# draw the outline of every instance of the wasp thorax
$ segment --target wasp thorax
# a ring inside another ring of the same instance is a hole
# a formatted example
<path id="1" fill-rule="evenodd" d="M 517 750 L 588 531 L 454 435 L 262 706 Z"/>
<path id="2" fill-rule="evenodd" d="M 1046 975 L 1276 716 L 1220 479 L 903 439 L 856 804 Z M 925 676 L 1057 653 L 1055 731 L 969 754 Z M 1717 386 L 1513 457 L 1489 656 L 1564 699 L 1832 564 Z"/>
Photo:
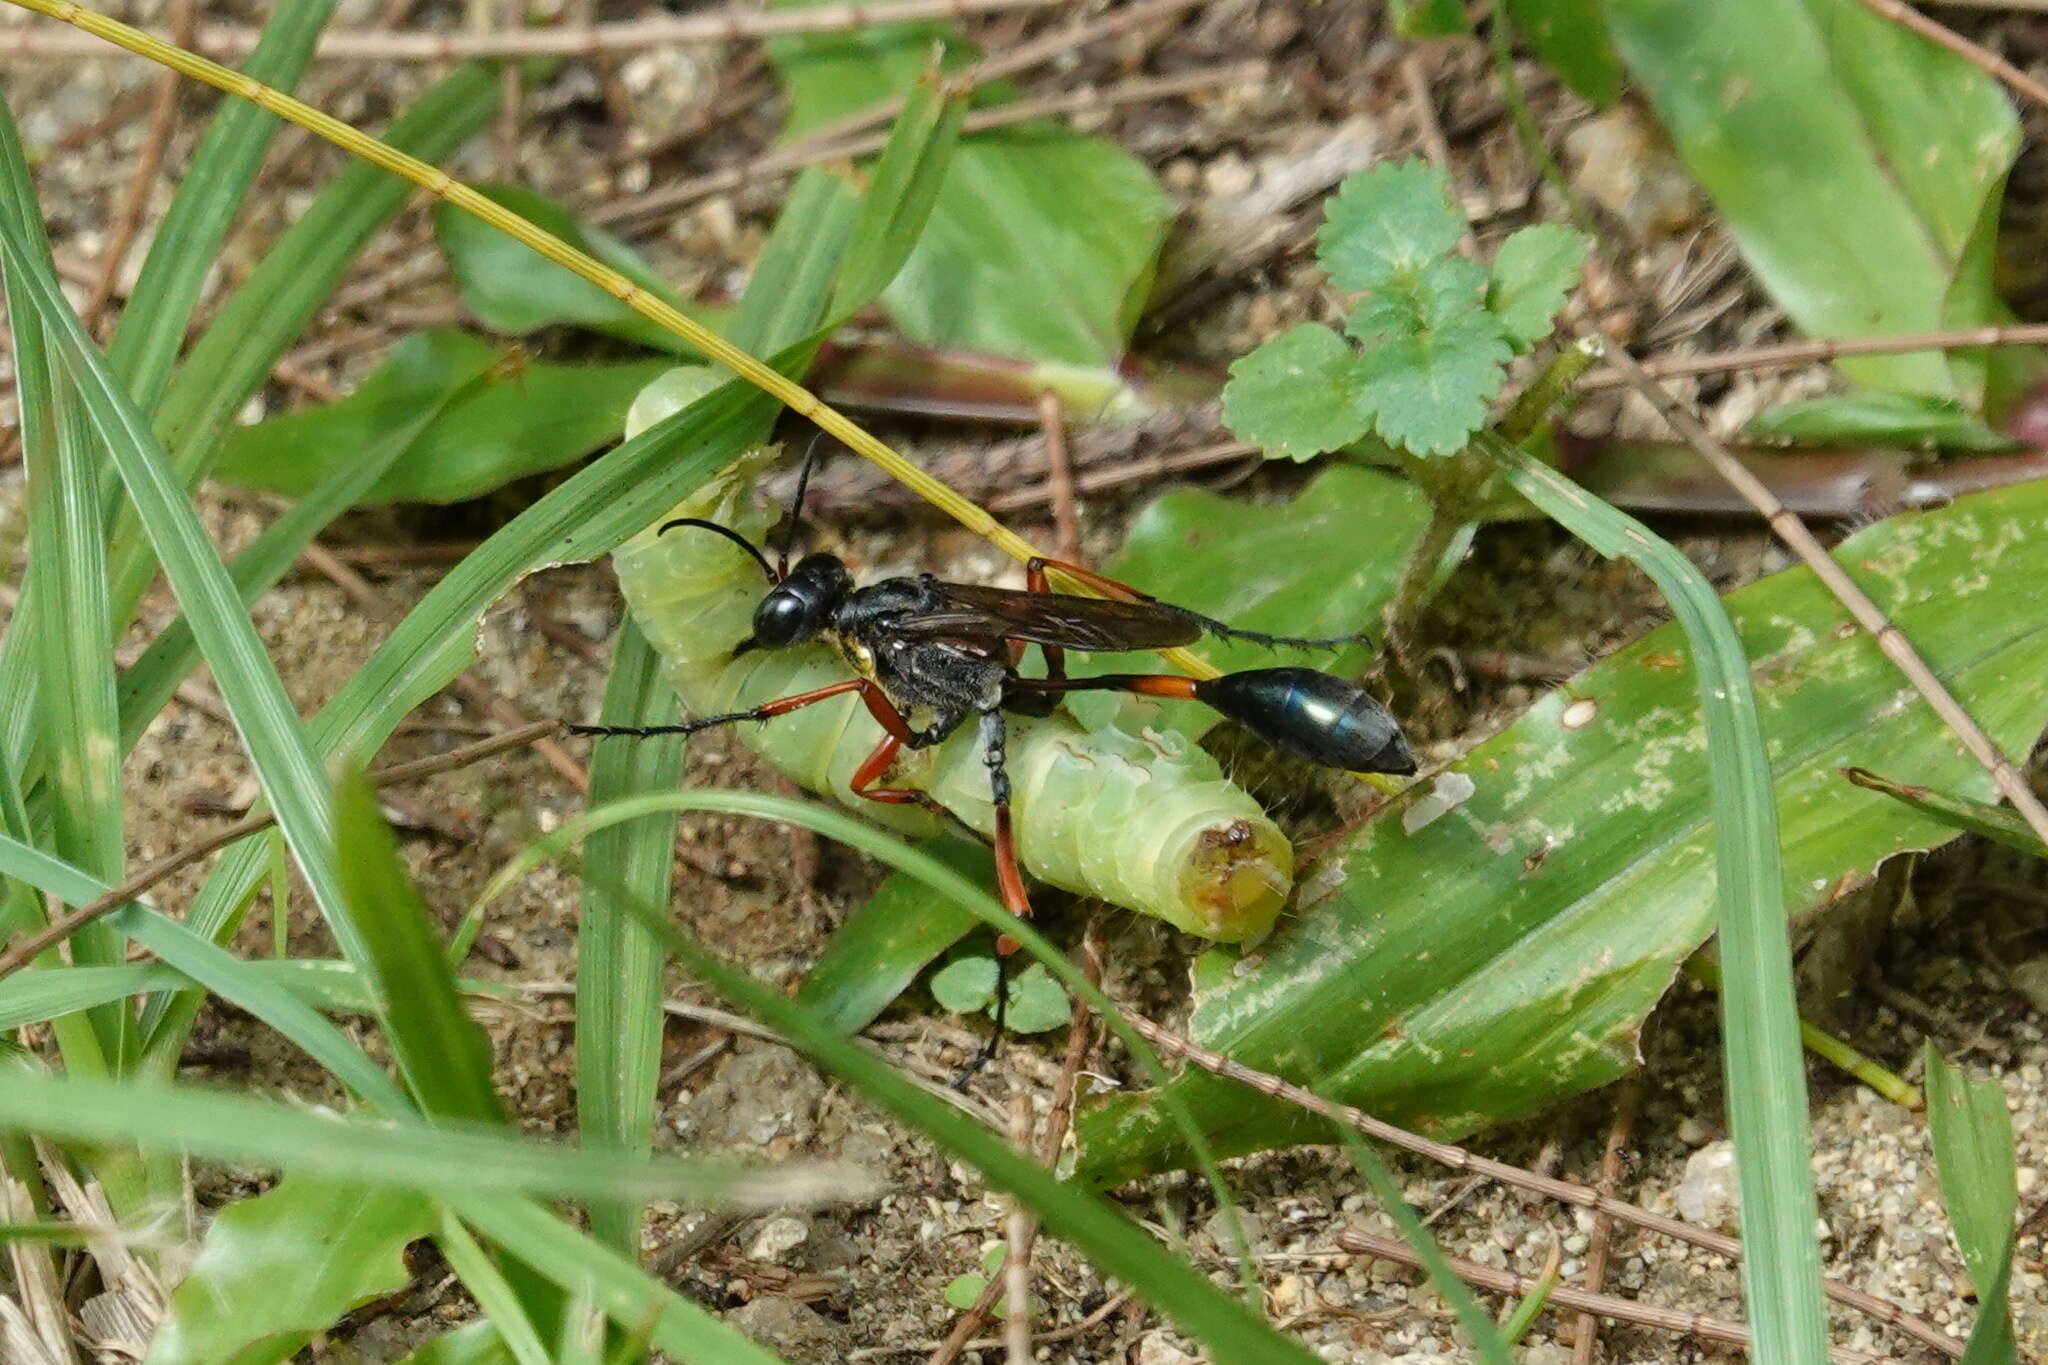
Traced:
<path id="1" fill-rule="evenodd" d="M 852 576 L 842 561 L 829 553 L 815 553 L 802 558 L 759 604 L 753 618 L 753 638 L 761 647 L 778 648 L 803 643 L 817 636 L 831 621 L 834 612 L 852 587 Z"/>

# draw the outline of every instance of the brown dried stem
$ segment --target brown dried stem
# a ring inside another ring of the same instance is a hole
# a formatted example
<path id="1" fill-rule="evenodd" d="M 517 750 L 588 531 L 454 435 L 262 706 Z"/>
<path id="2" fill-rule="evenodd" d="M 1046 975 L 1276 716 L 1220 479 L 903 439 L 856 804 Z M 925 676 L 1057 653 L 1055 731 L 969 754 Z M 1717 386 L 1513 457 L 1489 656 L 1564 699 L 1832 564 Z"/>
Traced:
<path id="1" fill-rule="evenodd" d="M 377 589 L 331 551 L 315 541 L 308 543 L 299 556 L 306 564 L 341 588 L 358 606 L 377 619 L 391 621 L 397 614 Z M 517 705 L 466 672 L 451 684 L 469 703 L 501 725 L 518 728 L 533 722 Z M 533 742 L 537 753 L 578 792 L 587 794 L 589 781 L 585 768 L 549 735 L 544 735 Z"/>
<path id="2" fill-rule="evenodd" d="M 1054 96 L 1022 100 L 970 114 L 962 123 L 962 132 L 970 134 L 1040 118 L 1075 115 L 1127 104 L 1171 98 L 1221 86 L 1259 81 L 1268 73 L 1268 63 L 1258 60 L 1226 66 L 1124 81 L 1110 86 L 1089 86 Z M 874 133 L 825 144 L 804 143 L 735 167 L 702 175 L 602 207 L 591 215 L 594 222 L 609 225 L 675 211 L 712 195 L 731 192 L 814 164 L 869 156 L 881 150 L 887 135 Z"/>
<path id="3" fill-rule="evenodd" d="M 1076 999 L 1061 1068 L 1038 1144 L 1038 1158 L 1049 1170 L 1056 1165 L 1072 1119 L 1079 1078 L 1094 1039 L 1093 1016 L 1084 1003 Z M 1023 1237 L 1013 1236 L 1003 1264 L 990 1279 L 975 1303 L 956 1323 L 946 1338 L 934 1347 L 925 1365 L 950 1365 L 973 1344 L 974 1334 L 990 1319 L 996 1299 L 1009 1292 L 1013 1315 L 1025 1296 L 1024 1290 L 1005 1285 L 1013 1265 L 1028 1263 L 1037 1228 L 1034 1220 Z M 1094 935 L 1095 921 L 1091 921 L 1089 934 L 1084 941 L 1084 972 L 1091 984 L 1099 984 L 1101 977 L 1100 947 Z M 1039 1340 L 1053 1340 L 1048 1334 Z"/>
<path id="4" fill-rule="evenodd" d="M 1073 467 L 1068 451 L 1062 406 L 1056 392 L 1048 390 L 1040 396 L 1039 413 L 1048 473 L 1047 483 L 1055 529 L 1055 550 L 1058 557 L 1070 561 L 1079 561 L 1079 535 Z"/>
<path id="5" fill-rule="evenodd" d="M 1659 1330 L 1747 1347 L 1750 1337 L 1746 1324 L 1706 1315 L 1663 1308 L 1558 1284 L 1548 1289 L 1547 1308 L 1569 1309 Z M 1525 1295 L 1537 1288 L 1540 1279 L 1490 1267 L 1448 1254 L 1444 1258 L 1453 1272 L 1469 1284 L 1504 1293 Z M 1345 1251 L 1370 1255 L 1419 1268 L 1419 1259 L 1403 1242 L 1356 1229 L 1346 1229 L 1336 1234 L 1335 1243 Z M 1833 1348 L 1829 1356 L 1839 1365 L 1883 1365 L 1895 1358 L 1848 1348 Z"/>
<path id="6" fill-rule="evenodd" d="M 80 316 L 88 331 L 97 331 L 102 315 L 113 298 L 122 268 L 138 233 L 151 188 L 157 176 L 175 126 L 177 100 L 183 80 L 176 72 L 165 72 L 155 94 L 144 144 L 126 193 L 118 209 L 97 278 Z M 196 19 L 196 0 L 177 0 L 171 25 L 177 42 L 190 42 Z"/>
<path id="7" fill-rule="evenodd" d="M 1941 331 L 1901 336 L 1810 340 L 1757 346 L 1694 356 L 1652 357 L 1639 362 L 1643 371 L 1657 380 L 1746 369 L 1785 367 L 1863 356 L 1898 354 L 1922 350 L 1972 349 L 1998 346 L 2048 343 L 2048 324 L 2020 324 Z M 1620 369 L 1611 366 L 1593 371 L 1581 381 L 1581 389 L 1592 390 L 1625 387 L 1631 382 Z"/>
<path id="8" fill-rule="evenodd" d="M 1481 1157 L 1464 1148 L 1430 1139 L 1390 1124 L 1349 1105 L 1335 1103 L 1273 1075 L 1253 1069 L 1169 1031 L 1141 1015 L 1125 1010 L 1121 1017 L 1154 1047 L 1204 1070 L 1379 1140 L 1458 1170 L 1486 1176 L 1501 1183 L 1621 1221 L 1733 1259 L 1740 1259 L 1743 1249 L 1737 1239 L 1629 1204 L 1588 1186 Z M 1907 1313 L 1896 1304 L 1828 1279 L 1823 1286 L 1828 1296 L 1949 1356 L 1961 1357 L 1964 1343 L 1931 1324 Z"/>
<path id="9" fill-rule="evenodd" d="M 1624 1150 L 1628 1143 L 1641 1098 L 1640 1074 L 1630 1076 L 1617 1087 L 1614 1117 L 1606 1138 L 1597 1185 L 1602 1196 L 1613 1197 L 1620 1178 Z M 1602 1295 L 1612 1239 L 1612 1220 L 1604 1214 L 1594 1213 L 1585 1273 L 1585 1289 L 1591 1295 Z M 1598 1313 L 1586 1308 L 1578 1315 L 1573 1357 L 1574 1365 L 1592 1365 L 1598 1334 Z"/>
<path id="10" fill-rule="evenodd" d="M 2048 87 L 2028 75 L 2002 56 L 1968 39 L 1913 9 L 1901 0 L 1860 0 L 1866 7 L 1883 17 L 1910 29 L 1921 36 L 1950 51 L 2043 107 L 2048 109 Z"/>
<path id="11" fill-rule="evenodd" d="M 448 63 L 470 59 L 600 55 L 674 45 L 709 45 L 806 33 L 846 31 L 878 25 L 1060 7 L 1070 0 L 878 0 L 874 3 L 820 5 L 801 9 L 766 10 L 743 5 L 699 13 L 610 23 L 512 31 L 426 32 L 333 31 L 322 36 L 315 54 L 319 59 Z M 81 34 L 25 28 L 0 33 L 0 59 L 104 55 L 106 46 Z M 200 29 L 190 50 L 228 63 L 249 55 L 261 35 L 256 28 L 209 24 Z"/>
<path id="12" fill-rule="evenodd" d="M 254 814 L 142 869 L 119 886 L 0 953 L 0 980 L 6 977 L 81 928 L 132 901 L 165 878 L 222 847 L 270 827 L 276 818 L 269 812 Z M 562 722 L 552 720 L 533 723 L 429 758 L 372 770 L 367 779 L 378 786 L 415 781 L 472 764 L 485 758 L 547 739 L 560 731 Z"/>
<path id="13" fill-rule="evenodd" d="M 1754 474 L 1727 451 L 1683 405 L 1651 378 L 1625 349 L 1616 346 L 1608 351 L 1608 363 L 1624 375 L 1630 386 L 1658 410 L 1679 437 L 1752 506 L 1842 604 L 1982 766 L 2036 835 L 2048 842 L 2048 812 L 2024 778 L 1929 667 L 1911 643 L 1825 549 L 1806 526 Z"/>

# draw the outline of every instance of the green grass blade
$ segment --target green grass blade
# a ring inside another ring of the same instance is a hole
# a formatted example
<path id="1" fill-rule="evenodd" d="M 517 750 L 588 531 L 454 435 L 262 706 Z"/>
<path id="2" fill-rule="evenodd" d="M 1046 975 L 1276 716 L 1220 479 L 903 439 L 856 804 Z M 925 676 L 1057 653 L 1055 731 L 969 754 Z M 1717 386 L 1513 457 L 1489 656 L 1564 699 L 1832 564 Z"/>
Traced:
<path id="1" fill-rule="evenodd" d="M 125 837 L 111 642 L 113 636 L 101 525 L 99 455 L 78 399 L 61 383 L 57 386 L 56 441 L 23 442 L 29 496 L 30 588 L 45 606 L 34 616 L 39 638 L 33 656 L 38 681 L 39 725 L 49 767 L 44 799 L 51 822 L 51 851 L 108 883 L 120 881 L 125 861 Z M 118 1070 L 133 1058 L 131 1020 L 119 1009 L 101 1009 L 90 1015 L 101 1059 Z M 104 925 L 92 925 L 72 938 L 72 960 L 85 964 L 119 962 L 119 941 Z M 18 317 L 30 307 L 24 298 L 10 298 L 10 313 Z"/>
<path id="2" fill-rule="evenodd" d="M 368 447 L 293 504 L 239 554 L 228 569 L 243 603 L 251 602 L 286 573 L 308 543 L 370 488 L 442 409 L 438 405 Z M 141 657 L 122 673 L 117 686 L 121 712 L 121 741 L 124 754 L 132 747 L 198 661 L 199 652 L 189 624 L 181 618 L 162 629 Z"/>
<path id="3" fill-rule="evenodd" d="M 1910 807 L 1960 829 L 1980 834 L 2008 847 L 2036 857 L 2048 858 L 2048 849 L 2022 818 L 2006 808 L 1925 787 L 1895 781 L 1853 766 L 1843 771 L 1844 778 L 1858 786 L 1882 793 Z"/>
<path id="4" fill-rule="evenodd" d="M 897 274 L 919 239 L 947 172 L 965 113 L 965 98 L 945 96 L 936 70 L 912 86 L 881 155 L 873 168 L 862 215 L 849 246 L 832 308 L 834 316 L 849 316 L 875 299 Z"/>
<path id="5" fill-rule="evenodd" d="M 178 188 L 159 223 L 108 350 L 108 363 L 142 410 L 153 410 L 185 339 L 200 292 L 221 258 L 223 243 L 282 121 L 247 101 L 224 98 L 178 182 Z M 287 93 L 294 89 L 333 10 L 333 0 L 305 0 L 272 8 L 258 42 L 242 70 L 252 78 Z"/>
<path id="6" fill-rule="evenodd" d="M 1826 1321 L 1823 1309 L 1804 1066 L 1784 909 L 1774 792 L 1747 661 L 1724 608 L 1712 587 L 1681 553 L 1638 523 L 1496 437 L 1482 436 L 1479 444 L 1500 460 L 1513 487 L 1602 555 L 1629 557 L 1657 583 L 1691 642 L 1707 736 L 1714 832 L 1729 1119 L 1737 1156 L 1745 1249 L 1743 1277 L 1757 1360 L 1817 1363 L 1826 1359 Z"/>
<path id="7" fill-rule="evenodd" d="M 135 963 L 99 967 L 56 967 L 11 975 L 0 982 L 0 1031 L 45 1021 L 76 1010 L 153 991 L 193 989 L 202 985 L 192 974 L 162 963 Z M 246 960 L 228 955 L 234 971 L 264 985 L 273 985 L 318 1011 L 375 1015 L 377 1006 L 371 989 L 353 965 L 338 959 L 296 959 Z M 488 1000 L 518 999 L 520 993 L 499 983 L 464 977 L 458 984 L 465 995 Z M 215 993 L 278 1028 L 279 1020 L 244 1002 L 260 1003 L 260 996 L 240 988 L 215 987 Z M 398 1097 L 404 1109 L 403 1092 L 391 1085 L 387 1095 Z M 209 943 L 216 953 L 226 951 Z M 293 1037 L 304 1048 L 306 1040 Z"/>
<path id="8" fill-rule="evenodd" d="M 376 1111 L 388 1117 L 408 1116 L 413 1108 L 405 1095 L 355 1042 L 287 988 L 229 952 L 152 910 L 131 905 L 111 916 L 109 924 L 208 991 L 256 1017 L 298 1046 Z"/>
<path id="9" fill-rule="evenodd" d="M 0 232 L 0 253 L 4 253 L 10 279 L 18 276 L 40 320 L 62 353 L 85 406 L 159 556 L 248 750 L 266 797 L 314 895 L 348 956 L 358 961 L 362 948 L 334 876 L 326 777 L 276 671 L 239 600 L 226 571 L 148 427 L 113 380 L 47 268 L 37 269 L 25 244 L 12 232 Z"/>
<path id="10" fill-rule="evenodd" d="M 411 185 L 360 162 L 346 166 L 280 237 L 246 281 L 222 306 L 165 389 L 154 419 L 180 482 L 194 486 L 218 452 L 222 430 L 317 311 L 371 236 L 405 204 Z M 385 133 L 390 143 L 426 160 L 440 160 L 489 120 L 498 104 L 496 78 L 482 66 L 468 65 L 453 70 L 395 121 Z M 149 548 L 122 530 L 133 523 L 118 515 L 111 545 L 116 618 L 126 621 L 155 567 Z"/>
<path id="11" fill-rule="evenodd" d="M 550 1356 L 520 1298 L 504 1274 L 452 1213 L 444 1209 L 435 1241 L 451 1267 L 481 1309 L 519 1365 L 550 1365 Z"/>
<path id="12" fill-rule="evenodd" d="M 53 747 L 58 761 L 48 798 L 38 805 L 50 842 L 61 857 L 102 867 L 118 878 L 124 850 L 118 758 L 95 745 L 105 737 L 100 671 L 111 666 L 105 635 L 94 649 L 79 628 L 96 624 L 107 607 L 103 541 L 98 530 L 77 522 L 81 498 L 98 504 L 98 473 L 77 400 L 59 375 L 49 340 L 15 270 L 6 271 L 6 291 L 14 335 L 31 557 L 23 588 L 23 606 L 0 653 L 0 671 L 8 698 L 1 721 L 10 757 L 26 758 L 39 742 Z M 99 1074 L 118 1067 L 131 1042 L 125 1018 L 118 1011 L 103 1009 L 58 1023 L 57 1040 L 68 1064 Z M 48 249 L 19 138 L 11 119 L 0 118 L 0 155 L 9 183 L 28 195 L 2 209 L 9 229 L 48 267 Z M 75 943 L 74 960 L 86 964 L 118 961 L 118 945 L 102 926 Z M 25 928 L 44 923 L 44 908 L 33 897 L 10 897 Z M 9 824 L 30 838 L 32 818 L 17 787 L 12 794 Z M 80 615 L 48 604 L 66 604 L 77 595 Z"/>
<path id="13" fill-rule="evenodd" d="M 645 1152 L 651 1143 L 663 1029 L 663 944 L 616 901 L 611 887 L 642 903 L 667 905 L 670 898 L 677 815 L 664 810 L 592 837 L 588 863 L 605 869 L 606 877 L 585 881 L 577 951 L 576 1043 L 579 1128 L 586 1142 L 616 1144 L 622 1151 Z M 647 726 L 673 722 L 679 713 L 677 698 L 660 673 L 660 660 L 629 616 L 620 627 L 600 718 L 601 724 Z M 588 801 L 593 807 L 639 793 L 676 789 L 681 779 L 684 744 L 680 735 L 639 740 L 614 738 L 594 745 Z M 629 1257 L 638 1254 L 641 1210 L 607 1205 L 589 1210 L 594 1236 Z"/>
<path id="14" fill-rule="evenodd" d="M 445 1199 L 463 1221 L 567 1292 L 592 1299 L 626 1332 L 651 1330 L 652 1343 L 679 1361 L 715 1362 L 719 1365 L 785 1365 L 782 1360 L 641 1270 L 634 1262 L 584 1236 L 536 1204 L 479 1192 L 474 1184 L 463 1184 Z"/>
<path id="15" fill-rule="evenodd" d="M 438 1198 L 457 1188 L 594 1200 L 652 1199 L 753 1208 L 788 1200 L 793 1185 L 788 1175 L 769 1168 L 749 1171 L 734 1164 L 620 1157 L 618 1153 L 544 1145 L 489 1127 L 328 1117 L 281 1104 L 175 1085 L 42 1075 L 18 1067 L 0 1084 L 0 1126 L 65 1141 L 131 1144 L 147 1150 L 186 1153 L 198 1158 L 307 1172 L 350 1183 L 416 1190 Z M 817 1186 L 819 1175 L 807 1172 L 797 1187 Z"/>
<path id="16" fill-rule="evenodd" d="M 1468 1285 L 1452 1269 L 1431 1234 L 1404 1199 L 1379 1153 L 1367 1140 L 1345 1128 L 1337 1130 L 1355 1166 L 1374 1193 L 1384 1211 L 1421 1262 L 1431 1282 L 1452 1309 L 1477 1348 L 1479 1358 L 1489 1365 L 1514 1365 L 1508 1347 L 1492 1318 L 1481 1308 Z"/>
<path id="17" fill-rule="evenodd" d="M 388 1114 L 408 1113 L 411 1106 L 363 1051 L 284 986 L 205 939 L 149 908 L 131 903 L 105 919 L 108 931 L 148 946 L 177 975 L 199 983 L 262 1020 L 298 1045 L 368 1102 Z M 22 973 L 0 980 L 0 1021 L 12 1012 L 41 1010 L 69 993 L 75 997 L 111 985 L 130 974 L 141 973 L 118 997 L 154 987 L 149 967 L 105 966 Z M 0 870 L 69 904 L 85 904 L 105 893 L 106 885 L 76 866 L 8 837 L 0 836 Z M 56 984 L 44 987 L 37 978 L 56 977 Z"/>
<path id="18" fill-rule="evenodd" d="M 1925 1049 L 1928 1127 L 1944 1202 L 1979 1304 L 1978 1319 L 1965 1346 L 1964 1365 L 2005 1365 L 2018 1359 L 2009 1302 L 2015 1244 L 2014 1219 L 2018 1201 L 2015 1139 L 2002 1085 L 1993 1077 L 1973 1078 L 1961 1068 L 1949 1065 L 1929 1042 Z"/>
<path id="19" fill-rule="evenodd" d="M 1219 1361 L 1274 1362 L 1312 1359 L 1237 1300 L 1230 1298 L 1092 1196 L 1051 1177 L 1041 1166 L 898 1077 L 889 1067 L 839 1035 L 836 1024 L 731 968 L 667 922 L 659 907 L 635 904 L 632 911 L 666 938 L 675 956 L 729 999 L 785 1034 L 818 1064 L 982 1172 L 992 1186 L 1022 1198 L 1052 1230 L 1076 1244 L 1105 1271 L 1142 1290 L 1152 1302 L 1213 1348 Z M 873 855 L 940 888 L 993 927 L 1014 937 L 1073 992 L 1088 1001 L 1160 1083 L 1165 1079 L 1157 1058 L 1082 973 L 1028 924 L 1008 914 L 987 890 L 848 812 L 761 794 L 710 790 L 631 798 L 571 820 L 509 861 L 477 898 L 485 903 L 533 867 L 603 824 L 638 818 L 655 809 L 712 809 L 794 823 Z M 1189 1141 L 1201 1143 L 1190 1124 Z"/>
<path id="20" fill-rule="evenodd" d="M 434 930 L 432 916 L 399 857 L 397 845 L 378 810 L 374 791 L 358 773 L 343 778 L 337 791 L 335 844 L 344 894 L 352 904 L 366 951 L 361 961 L 376 990 L 387 1037 L 414 1096 L 427 1114 L 480 1124 L 504 1124 L 508 1120 L 492 1086 L 490 1041 L 464 1008 L 441 940 Z"/>

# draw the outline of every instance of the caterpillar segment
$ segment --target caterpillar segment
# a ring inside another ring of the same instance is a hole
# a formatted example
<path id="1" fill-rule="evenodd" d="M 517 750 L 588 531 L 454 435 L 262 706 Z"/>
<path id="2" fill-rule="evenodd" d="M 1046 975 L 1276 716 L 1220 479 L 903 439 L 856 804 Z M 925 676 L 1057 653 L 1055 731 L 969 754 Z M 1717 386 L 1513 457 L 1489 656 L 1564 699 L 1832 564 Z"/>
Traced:
<path id="1" fill-rule="evenodd" d="M 1215 758 L 1176 734 L 1114 725 L 1088 730 L 1062 710 L 1049 717 L 1007 716 L 1016 846 L 1024 870 L 1046 883 L 1136 910 L 1214 940 L 1256 940 L 1269 930 L 1292 887 L 1292 845 L 1248 793 L 1223 777 Z M 762 448 L 747 455 L 613 554 L 622 593 L 686 708 L 699 717 L 738 711 L 855 677 L 849 663 L 827 644 L 732 654 L 747 635 L 763 590 L 758 566 L 738 547 L 715 535 L 659 532 L 658 527 L 678 517 L 709 518 L 760 544 L 776 516 L 750 499 L 752 485 L 777 452 Z M 761 723 L 737 726 L 742 742 L 805 789 L 831 795 L 868 818 L 915 837 L 938 831 L 941 821 L 921 804 L 881 804 L 853 794 L 850 779 L 884 734 L 857 695 L 849 693 Z M 990 778 L 973 724 L 928 749 L 900 751 L 882 784 L 917 790 L 985 839 L 995 834 Z M 681 405 L 660 400 L 658 383 L 629 417 L 628 436 Z"/>

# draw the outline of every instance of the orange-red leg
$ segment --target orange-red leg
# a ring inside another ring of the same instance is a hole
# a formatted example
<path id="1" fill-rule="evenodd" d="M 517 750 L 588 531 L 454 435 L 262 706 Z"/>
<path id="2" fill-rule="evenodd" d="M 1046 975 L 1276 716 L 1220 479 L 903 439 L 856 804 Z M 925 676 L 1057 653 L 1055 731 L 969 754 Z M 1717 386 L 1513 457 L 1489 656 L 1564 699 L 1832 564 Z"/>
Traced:
<path id="1" fill-rule="evenodd" d="M 1044 679 L 1016 678 L 1008 684 L 1012 689 L 1043 692 L 1064 692 L 1094 690 L 1123 691 L 1140 695 L 1179 700 L 1197 700 L 1197 680 L 1179 675 L 1163 674 L 1115 674 L 1081 678 L 1048 677 Z"/>
<path id="2" fill-rule="evenodd" d="M 1026 564 L 1026 587 L 1030 592 L 1044 593 L 1052 591 L 1047 569 L 1055 569 L 1113 599 L 1136 602 L 1153 602 L 1158 600 L 1127 585 L 1070 562 L 1033 556 Z M 1064 649 L 1054 646 L 1042 646 L 1042 653 L 1046 661 L 1048 679 L 1056 681 L 1066 679 Z M 1016 646 L 1016 652 L 1021 657 L 1021 646 Z"/>

